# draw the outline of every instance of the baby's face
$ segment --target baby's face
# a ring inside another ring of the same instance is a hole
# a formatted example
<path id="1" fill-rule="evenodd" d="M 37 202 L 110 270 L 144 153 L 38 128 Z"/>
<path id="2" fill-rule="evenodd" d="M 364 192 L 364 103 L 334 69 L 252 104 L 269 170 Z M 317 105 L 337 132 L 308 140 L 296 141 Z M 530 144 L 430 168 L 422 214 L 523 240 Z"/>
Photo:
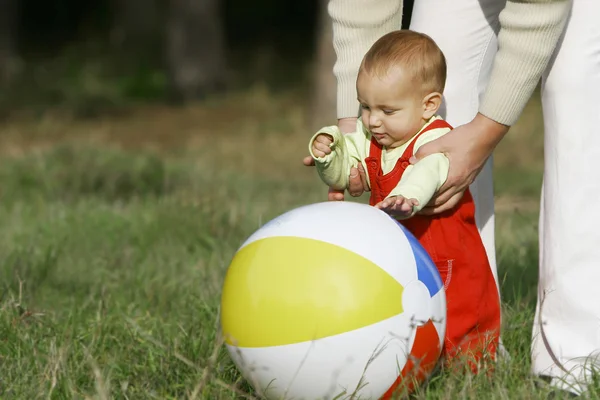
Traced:
<path id="1" fill-rule="evenodd" d="M 378 77 L 362 71 L 358 75 L 357 86 L 358 100 L 361 105 L 361 117 L 364 124 L 370 131 L 378 143 L 389 148 L 401 146 L 414 136 L 422 127 L 426 120 L 424 119 L 425 107 L 422 89 L 416 84 L 399 68 L 394 68 L 383 77 Z"/>

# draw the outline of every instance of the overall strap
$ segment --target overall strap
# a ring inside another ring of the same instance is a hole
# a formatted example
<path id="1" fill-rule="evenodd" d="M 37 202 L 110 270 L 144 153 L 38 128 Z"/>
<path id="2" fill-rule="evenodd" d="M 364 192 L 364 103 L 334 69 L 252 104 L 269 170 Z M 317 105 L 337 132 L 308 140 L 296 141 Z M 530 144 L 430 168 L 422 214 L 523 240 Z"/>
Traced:
<path id="1" fill-rule="evenodd" d="M 371 136 L 370 144 L 370 148 L 368 157 L 372 157 L 380 160 L 382 152 L 382 148 L 380 144 L 372 137 Z"/>
<path id="2" fill-rule="evenodd" d="M 409 159 L 413 155 L 414 149 L 415 144 L 419 137 L 425 133 L 431 130 L 443 128 L 447 128 L 452 129 L 452 127 L 449 123 L 442 119 L 437 119 L 431 123 L 415 136 L 409 145 L 405 150 L 400 159 Z"/>

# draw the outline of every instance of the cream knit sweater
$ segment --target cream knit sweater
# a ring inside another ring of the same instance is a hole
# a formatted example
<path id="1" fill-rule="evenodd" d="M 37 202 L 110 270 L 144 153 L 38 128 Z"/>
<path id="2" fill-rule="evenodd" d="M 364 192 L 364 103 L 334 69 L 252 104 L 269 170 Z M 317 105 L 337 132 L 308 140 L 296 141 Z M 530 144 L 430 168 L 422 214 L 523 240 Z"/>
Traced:
<path id="1" fill-rule="evenodd" d="M 550 59 L 564 28 L 570 9 L 572 0 L 507 0 L 506 6 L 499 16 L 500 30 L 498 37 L 498 49 L 489 83 L 480 106 L 479 112 L 491 119 L 509 126 L 515 123 L 529 99 Z M 328 6 L 329 13 L 333 22 L 333 42 L 337 57 L 333 71 L 338 81 L 337 98 L 337 118 L 357 117 L 359 104 L 356 99 L 356 80 L 360 63 L 365 53 L 378 38 L 391 31 L 401 28 L 403 1 L 402 0 L 330 0 Z"/>

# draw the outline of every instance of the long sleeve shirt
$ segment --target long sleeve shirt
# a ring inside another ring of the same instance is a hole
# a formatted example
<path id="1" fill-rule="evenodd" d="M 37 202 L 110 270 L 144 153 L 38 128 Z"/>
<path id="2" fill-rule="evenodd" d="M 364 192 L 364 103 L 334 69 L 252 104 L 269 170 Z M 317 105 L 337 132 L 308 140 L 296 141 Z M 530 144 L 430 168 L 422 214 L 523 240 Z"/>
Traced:
<path id="1" fill-rule="evenodd" d="M 343 135 L 337 126 L 326 126 L 313 135 L 309 142 L 309 151 L 315 162 L 316 168 L 320 177 L 327 185 L 341 190 L 347 188 L 349 182 L 350 168 L 362 163 L 366 172 L 367 168 L 365 159 L 369 154 L 371 139 L 371 134 L 365 127 L 360 119 L 357 119 L 357 131 Z M 413 214 L 421 210 L 429 201 L 447 178 L 449 166 L 449 161 L 444 154 L 436 153 L 424 158 L 414 165 L 408 165 L 398 184 L 387 197 L 400 195 L 418 200 L 419 205 L 413 208 Z M 381 167 L 384 174 L 389 173 L 394 168 L 406 149 L 419 133 L 440 116 L 434 116 L 407 143 L 395 148 L 383 148 L 381 158 L 382 162 Z M 316 157 L 312 151 L 312 143 L 320 133 L 332 136 L 333 140 L 330 146 L 331 152 L 324 157 Z M 420 146 L 440 137 L 450 131 L 449 127 L 429 130 L 418 137 L 415 143 L 413 152 L 417 151 Z M 370 189 L 369 179 L 367 176 L 367 183 Z"/>

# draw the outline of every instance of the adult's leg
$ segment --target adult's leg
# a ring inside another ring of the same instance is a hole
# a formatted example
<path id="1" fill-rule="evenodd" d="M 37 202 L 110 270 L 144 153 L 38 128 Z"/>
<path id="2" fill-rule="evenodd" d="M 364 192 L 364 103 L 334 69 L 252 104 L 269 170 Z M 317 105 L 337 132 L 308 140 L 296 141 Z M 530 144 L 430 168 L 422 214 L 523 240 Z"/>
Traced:
<path id="1" fill-rule="evenodd" d="M 464 124 L 473 119 L 478 111 L 480 101 L 488 82 L 497 48 L 497 33 L 499 29 L 498 15 L 505 5 L 505 0 L 454 0 L 450 1 L 424 0 L 415 0 L 411 20 L 410 29 L 424 33 L 432 37 L 444 53 L 447 64 L 447 76 L 442 114 L 451 125 L 456 126 Z M 470 188 L 476 207 L 476 221 L 499 293 L 499 286 L 496 259 L 495 244 L 494 201 L 492 166 L 491 157 Z M 498 353 L 507 360 L 509 356 L 500 340 Z"/>
<path id="2" fill-rule="evenodd" d="M 444 53 L 447 63 L 447 77 L 442 114 L 452 126 L 465 124 L 474 118 L 478 111 L 480 100 L 487 85 L 497 47 L 497 33 L 499 28 L 498 15 L 505 5 L 505 0 L 455 0 L 442 2 L 435 0 L 415 0 L 410 29 L 424 33 L 432 37 Z M 492 159 L 490 158 L 479 175 L 470 188 L 476 205 L 476 222 L 481 235 L 496 284 L 499 288 L 496 260 L 494 214 L 494 198 L 492 174 Z"/>
<path id="3" fill-rule="evenodd" d="M 575 382 L 589 379 L 593 365 L 600 371 L 600 292 L 597 285 L 600 280 L 600 209 L 596 203 L 600 196 L 600 179 L 598 175 L 600 156 L 600 27 L 597 21 L 600 11 L 600 3 L 596 0 L 574 0 L 571 15 L 562 40 L 542 80 L 542 99 L 545 133 L 545 158 L 544 181 L 540 219 L 540 275 L 538 289 L 538 301 L 533 332 L 532 355 L 532 369 L 535 374 L 554 377 L 553 385 L 581 393 L 586 385 Z"/>

